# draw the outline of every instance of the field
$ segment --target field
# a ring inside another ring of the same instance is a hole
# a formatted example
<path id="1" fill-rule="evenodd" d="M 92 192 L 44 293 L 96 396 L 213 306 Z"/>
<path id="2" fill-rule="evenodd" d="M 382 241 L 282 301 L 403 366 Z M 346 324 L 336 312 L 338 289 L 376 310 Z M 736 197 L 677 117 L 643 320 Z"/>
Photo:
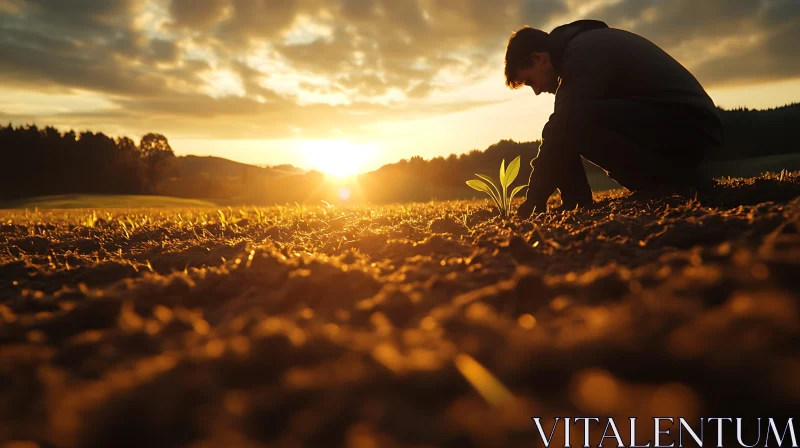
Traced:
<path id="1" fill-rule="evenodd" d="M 0 209 L 67 209 L 94 208 L 153 208 L 176 207 L 186 208 L 191 207 L 214 207 L 215 203 L 199 200 L 160 196 L 138 195 L 91 195 L 69 194 L 68 195 L 42 196 L 28 199 L 0 201 Z"/>
<path id="2" fill-rule="evenodd" d="M 372 207 L 165 208 L 50 211 L 14 210 L 0 213 L 0 441 L 33 440 L 43 447 L 268 447 L 460 447 L 541 446 L 531 416 L 612 416 L 625 423 L 630 416 L 730 417 L 795 415 L 800 397 L 800 172 L 722 181 L 709 194 L 636 196 L 618 190 L 599 194 L 597 208 L 544 215 L 529 221 L 500 219 L 485 201 L 455 201 Z M 583 436 L 577 429 L 573 446 L 581 446 Z M 645 442 L 654 431 L 642 427 Z"/>

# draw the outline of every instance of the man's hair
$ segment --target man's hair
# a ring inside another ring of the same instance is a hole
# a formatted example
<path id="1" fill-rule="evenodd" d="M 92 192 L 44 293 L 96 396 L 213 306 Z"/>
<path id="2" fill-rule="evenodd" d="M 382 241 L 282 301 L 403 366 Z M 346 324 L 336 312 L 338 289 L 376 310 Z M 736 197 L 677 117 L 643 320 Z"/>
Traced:
<path id="1" fill-rule="evenodd" d="M 536 52 L 543 52 L 547 51 L 547 45 L 548 33 L 528 26 L 524 26 L 512 34 L 508 42 L 505 59 L 505 70 L 506 86 L 512 89 L 519 89 L 524 85 L 524 81 L 515 79 L 518 70 L 528 67 L 531 63 L 531 53 Z"/>

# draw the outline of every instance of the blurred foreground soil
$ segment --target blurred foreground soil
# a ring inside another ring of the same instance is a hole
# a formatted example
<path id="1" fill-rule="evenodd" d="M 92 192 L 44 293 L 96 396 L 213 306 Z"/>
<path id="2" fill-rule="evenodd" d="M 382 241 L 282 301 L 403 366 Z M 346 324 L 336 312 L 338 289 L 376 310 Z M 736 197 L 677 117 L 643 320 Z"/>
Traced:
<path id="1" fill-rule="evenodd" d="M 0 212 L 0 442 L 29 440 L 42 447 L 459 447 L 542 446 L 531 417 L 577 416 L 636 417 L 767 417 L 796 416 L 800 395 L 800 180 L 799 174 L 722 181 L 711 193 L 638 198 L 620 190 L 599 196 L 596 209 L 547 214 L 528 221 L 500 219 L 485 201 L 436 202 L 379 207 L 283 207 L 212 210 L 205 209 L 26 211 Z M 642 440 L 652 437 L 653 427 L 647 423 Z M 581 432 L 576 430 L 574 447 L 582 444 Z"/>

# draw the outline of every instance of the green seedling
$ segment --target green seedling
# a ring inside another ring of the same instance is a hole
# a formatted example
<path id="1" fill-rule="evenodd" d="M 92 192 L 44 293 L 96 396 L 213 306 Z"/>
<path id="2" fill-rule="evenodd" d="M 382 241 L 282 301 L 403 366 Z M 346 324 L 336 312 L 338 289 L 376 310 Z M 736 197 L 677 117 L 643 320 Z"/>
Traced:
<path id="1" fill-rule="evenodd" d="M 527 185 L 518 186 L 512 190 L 510 197 L 507 193 L 507 189 L 510 184 L 514 182 L 519 172 L 520 166 L 520 156 L 517 156 L 508 166 L 507 171 L 505 165 L 505 159 L 501 163 L 499 180 L 502 191 L 495 185 L 490 177 L 480 174 L 475 173 L 481 180 L 475 179 L 467 181 L 467 185 L 474 189 L 488 194 L 492 199 L 503 217 L 508 217 L 511 212 L 511 203 L 515 195 L 521 191 Z"/>

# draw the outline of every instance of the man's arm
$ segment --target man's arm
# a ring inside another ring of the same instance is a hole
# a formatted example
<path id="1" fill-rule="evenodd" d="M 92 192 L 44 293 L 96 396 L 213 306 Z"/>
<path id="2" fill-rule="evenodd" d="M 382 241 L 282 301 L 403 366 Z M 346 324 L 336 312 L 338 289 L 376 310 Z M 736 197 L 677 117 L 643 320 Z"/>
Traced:
<path id="1" fill-rule="evenodd" d="M 594 55 L 586 56 L 567 51 L 562 64 L 562 80 L 556 94 L 554 112 L 550 117 L 542 132 L 542 142 L 538 155 L 531 163 L 533 169 L 529 181 L 529 186 L 524 204 L 520 206 L 519 213 L 523 218 L 527 218 L 535 206 L 537 213 L 546 211 L 546 201 L 563 180 L 571 180 L 575 176 L 569 176 L 570 170 L 575 170 L 580 162 L 580 149 L 581 134 L 591 116 L 586 105 L 593 101 L 604 97 L 609 82 L 610 64 Z M 592 199 L 588 198 L 577 198 L 583 203 Z"/>

